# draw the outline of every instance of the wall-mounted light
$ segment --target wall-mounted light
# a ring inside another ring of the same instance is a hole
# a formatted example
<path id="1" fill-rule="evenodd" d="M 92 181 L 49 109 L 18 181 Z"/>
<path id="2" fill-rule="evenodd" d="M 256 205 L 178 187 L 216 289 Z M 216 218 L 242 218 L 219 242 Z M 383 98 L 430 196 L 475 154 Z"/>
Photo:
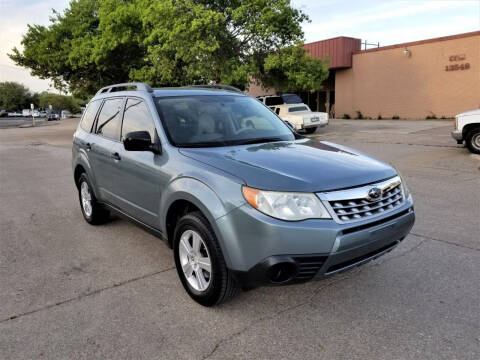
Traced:
<path id="1" fill-rule="evenodd" d="M 404 47 L 403 52 L 404 56 L 409 57 L 411 56 L 411 54 L 410 50 L 406 47 Z"/>

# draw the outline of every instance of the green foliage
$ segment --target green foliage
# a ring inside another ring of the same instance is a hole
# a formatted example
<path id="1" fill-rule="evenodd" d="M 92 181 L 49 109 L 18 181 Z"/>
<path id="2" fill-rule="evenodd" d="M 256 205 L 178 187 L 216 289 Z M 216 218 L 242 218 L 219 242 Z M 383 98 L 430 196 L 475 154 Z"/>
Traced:
<path id="1" fill-rule="evenodd" d="M 312 93 L 321 89 L 323 81 L 328 77 L 328 59 L 315 59 L 309 56 L 299 43 L 289 47 L 285 47 L 274 53 L 269 54 L 265 60 L 264 65 L 264 73 L 257 77 L 266 86 L 280 90 L 311 91 Z"/>
<path id="2" fill-rule="evenodd" d="M 54 94 L 45 92 L 42 92 L 39 96 L 39 107 L 47 109 L 51 105 L 53 109 L 58 112 L 64 109 L 68 110 L 73 113 L 76 113 L 80 111 L 80 107 L 77 101 L 71 96 L 67 96 L 58 94 Z"/>
<path id="3" fill-rule="evenodd" d="M 0 82 L 0 110 L 14 111 L 18 111 L 26 108 L 30 108 L 31 102 L 38 106 L 38 98 L 37 94 L 33 94 L 23 85 L 19 83 L 13 82 Z"/>
<path id="4" fill-rule="evenodd" d="M 392 118 L 393 120 L 397 120 L 401 118 L 397 115 L 393 115 Z"/>
<path id="5" fill-rule="evenodd" d="M 427 115 L 426 118 L 427 120 L 432 119 L 437 119 L 436 115 L 434 114 L 430 115 Z"/>
<path id="6" fill-rule="evenodd" d="M 364 117 L 361 111 L 359 110 L 357 110 L 356 113 L 356 118 L 354 119 L 364 119 Z"/>
<path id="7" fill-rule="evenodd" d="M 344 113 L 342 117 L 342 119 L 351 119 L 351 116 L 349 114 L 345 113 Z"/>
<path id="8" fill-rule="evenodd" d="M 303 37 L 301 23 L 309 19 L 305 14 L 291 5 L 289 0 L 72 0 L 65 13 L 54 12 L 49 26 L 31 25 L 22 39 L 23 50 L 14 49 L 9 56 L 19 65 L 30 69 L 32 74 L 47 79 L 52 79 L 56 88 L 69 91 L 84 98 L 96 92 L 99 88 L 109 84 L 135 80 L 148 82 L 153 86 L 172 86 L 213 81 L 226 83 L 245 88 L 252 77 L 269 82 L 273 81 L 273 74 L 278 75 L 280 88 L 289 87 L 312 90 L 318 89 L 327 74 L 326 67 L 321 61 L 311 59 L 298 46 Z"/>
<path id="9" fill-rule="evenodd" d="M 383 119 L 381 115 L 379 114 L 377 118 L 377 120 L 382 120 Z"/>

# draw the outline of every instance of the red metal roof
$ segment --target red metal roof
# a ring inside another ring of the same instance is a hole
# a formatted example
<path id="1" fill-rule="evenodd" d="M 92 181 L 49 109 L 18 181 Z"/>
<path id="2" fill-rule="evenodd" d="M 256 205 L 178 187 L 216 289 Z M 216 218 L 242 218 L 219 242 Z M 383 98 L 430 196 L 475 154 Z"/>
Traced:
<path id="1" fill-rule="evenodd" d="M 329 68 L 332 69 L 343 68 L 352 66 L 352 53 L 361 50 L 361 40 L 356 38 L 344 37 L 338 37 L 305 44 L 304 47 L 309 52 L 312 57 L 323 59 L 328 56 L 329 60 Z"/>

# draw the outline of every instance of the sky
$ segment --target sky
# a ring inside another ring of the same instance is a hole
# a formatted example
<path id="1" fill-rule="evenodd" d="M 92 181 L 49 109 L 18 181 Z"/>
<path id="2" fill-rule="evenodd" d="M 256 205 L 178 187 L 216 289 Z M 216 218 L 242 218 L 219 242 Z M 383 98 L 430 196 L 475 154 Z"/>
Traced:
<path id="1" fill-rule="evenodd" d="M 303 10 L 310 18 L 311 22 L 303 24 L 306 42 L 310 42 L 340 36 L 356 37 L 383 46 L 480 30 L 480 0 L 291 0 L 294 6 Z M 48 25 L 52 10 L 62 11 L 68 6 L 69 0 L 0 0 L 0 81 L 16 81 L 24 84 L 33 91 L 51 90 L 50 81 L 32 77 L 27 69 L 17 67 L 7 56 L 13 47 L 21 47 L 21 39 L 27 28 L 27 24 L 37 24 Z"/>

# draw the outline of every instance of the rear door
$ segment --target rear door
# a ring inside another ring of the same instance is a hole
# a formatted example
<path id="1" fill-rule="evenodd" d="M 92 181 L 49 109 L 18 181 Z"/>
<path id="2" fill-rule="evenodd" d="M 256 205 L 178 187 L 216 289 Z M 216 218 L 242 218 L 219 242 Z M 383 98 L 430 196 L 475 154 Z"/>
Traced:
<path id="1" fill-rule="evenodd" d="M 150 151 L 126 151 L 122 142 L 114 144 L 114 152 L 119 154 L 121 160 L 117 162 L 115 169 L 115 205 L 137 219 L 155 228 L 159 228 L 158 209 L 162 184 L 169 178 L 168 174 L 162 174 L 165 158 Z M 135 131 L 148 131 L 153 142 L 157 135 L 154 120 L 145 101 L 139 98 L 129 97 L 125 106 L 121 136 L 122 141 L 126 134 Z"/>
<path id="2" fill-rule="evenodd" d="M 92 134 L 90 143 L 88 145 L 90 149 L 89 156 L 98 190 L 99 190 L 101 199 L 111 203 L 114 198 L 114 183 L 112 173 L 118 161 L 118 159 L 113 150 L 114 145 L 119 142 L 120 136 L 121 118 L 123 110 L 124 98 L 120 97 L 105 99 L 96 122 L 94 134 Z"/>

